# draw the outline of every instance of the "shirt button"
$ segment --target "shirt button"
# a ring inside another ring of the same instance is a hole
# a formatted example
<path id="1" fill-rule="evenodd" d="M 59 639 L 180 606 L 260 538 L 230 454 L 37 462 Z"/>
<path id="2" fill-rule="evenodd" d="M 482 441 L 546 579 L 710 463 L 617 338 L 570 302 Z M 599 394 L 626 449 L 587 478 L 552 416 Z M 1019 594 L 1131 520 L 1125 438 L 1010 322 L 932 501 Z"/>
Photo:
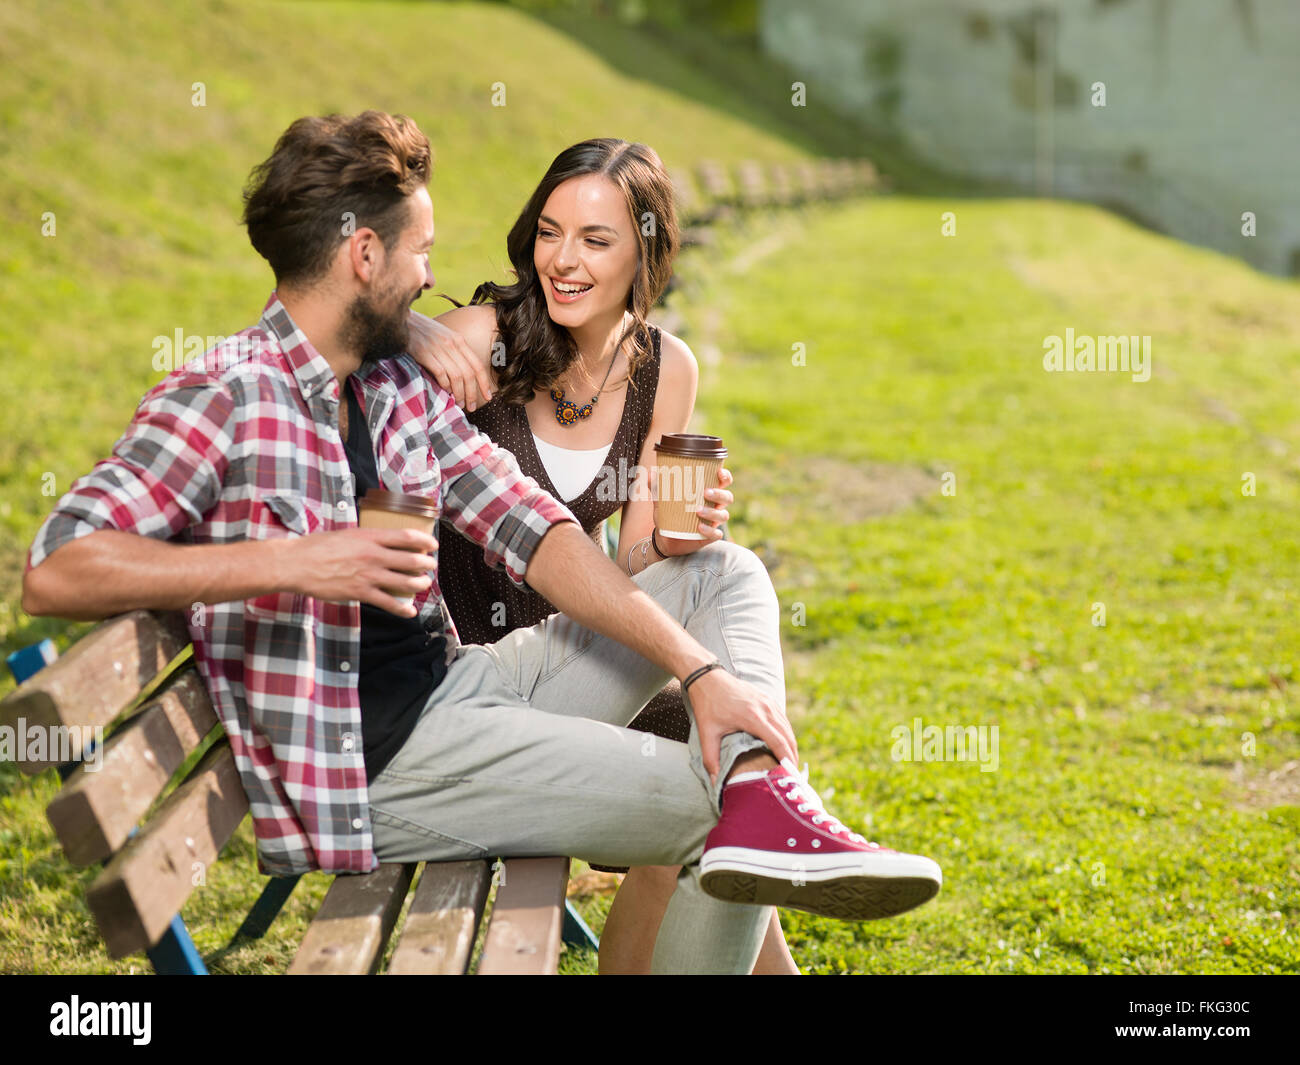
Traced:
<path id="1" fill-rule="evenodd" d="M 345 511 L 349 508 L 349 503 L 344 499 L 340 499 L 337 503 L 337 509 L 341 511 Z"/>
<path id="2" fill-rule="evenodd" d="M 359 830 L 363 828 L 363 821 L 359 818 L 355 818 L 352 822 L 352 828 Z"/>
<path id="3" fill-rule="evenodd" d="M 348 661 L 341 661 L 339 669 L 344 672 L 349 672 L 351 669 L 351 663 Z"/>
<path id="4" fill-rule="evenodd" d="M 342 749 L 345 751 L 351 751 L 354 746 L 354 736 L 350 733 L 345 733 L 342 737 Z"/>

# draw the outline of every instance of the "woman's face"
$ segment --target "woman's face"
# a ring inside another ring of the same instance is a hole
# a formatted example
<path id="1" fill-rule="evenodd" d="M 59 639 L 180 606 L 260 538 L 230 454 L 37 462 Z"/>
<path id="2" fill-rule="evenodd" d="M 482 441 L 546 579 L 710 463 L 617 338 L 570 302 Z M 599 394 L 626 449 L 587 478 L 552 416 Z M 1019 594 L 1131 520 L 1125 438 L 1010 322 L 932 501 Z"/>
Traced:
<path id="1" fill-rule="evenodd" d="M 612 325 L 623 318 L 641 250 L 623 192 L 604 175 L 594 174 L 569 179 L 555 188 L 542 208 L 534 249 L 534 265 L 546 298 L 549 314 L 556 323 L 571 329 L 608 320 Z"/>

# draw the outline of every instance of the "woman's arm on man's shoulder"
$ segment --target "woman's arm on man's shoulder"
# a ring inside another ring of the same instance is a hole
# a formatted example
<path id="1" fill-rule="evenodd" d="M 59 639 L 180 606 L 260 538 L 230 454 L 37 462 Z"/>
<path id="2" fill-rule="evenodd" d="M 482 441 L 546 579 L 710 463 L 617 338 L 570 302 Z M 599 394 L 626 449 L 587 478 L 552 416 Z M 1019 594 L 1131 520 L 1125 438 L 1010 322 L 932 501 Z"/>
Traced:
<path id="1" fill-rule="evenodd" d="M 496 310 L 490 305 L 474 305 L 454 308 L 432 319 L 412 310 L 410 318 L 410 355 L 445 389 L 453 395 L 458 405 L 470 412 L 489 401 L 496 388 L 495 370 L 492 363 L 493 346 L 496 335 Z"/>

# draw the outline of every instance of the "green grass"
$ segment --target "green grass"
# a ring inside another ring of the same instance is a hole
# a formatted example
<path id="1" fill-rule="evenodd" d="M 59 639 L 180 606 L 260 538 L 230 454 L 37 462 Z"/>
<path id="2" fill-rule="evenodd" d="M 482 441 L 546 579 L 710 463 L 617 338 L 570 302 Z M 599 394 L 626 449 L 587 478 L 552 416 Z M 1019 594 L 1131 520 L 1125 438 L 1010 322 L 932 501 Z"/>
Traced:
<path id="1" fill-rule="evenodd" d="M 790 706 L 815 783 L 837 814 L 885 844 L 935 856 L 947 877 L 940 899 L 897 920 L 853 926 L 785 913 L 794 957 L 813 972 L 1295 972 L 1300 966 L 1300 778 L 1294 692 L 1300 490 L 1296 287 L 1077 204 L 901 197 L 760 216 L 683 257 L 675 304 L 702 359 L 700 427 L 727 437 L 737 497 L 731 534 L 767 559 L 784 608 Z M 668 163 L 846 153 L 823 114 L 795 127 L 740 55 L 679 32 L 638 35 L 600 21 L 540 21 L 498 5 L 315 4 L 77 5 L 27 2 L 0 7 L 0 142 L 6 314 L 0 317 L 0 380 L 11 400 L 0 448 L 0 640 L 7 652 L 50 634 L 65 646 L 83 627 L 25 618 L 17 604 L 23 553 L 54 499 L 41 491 L 47 473 L 60 493 L 108 449 L 151 382 L 155 334 L 232 332 L 255 319 L 271 281 L 236 224 L 243 177 L 295 115 L 374 106 L 411 113 L 435 142 L 438 287 L 463 298 L 481 278 L 502 276 L 504 233 L 552 154 L 575 139 L 610 133 L 653 143 Z M 141 972 L 142 958 L 108 961 L 83 903 L 92 872 L 69 870 L 43 819 L 55 774 L 29 780 L 0 765 L 0 972 Z M 265 941 L 223 950 L 260 886 L 247 822 L 183 912 L 212 968 L 232 972 L 282 972 L 326 886 L 309 876 Z M 1042 339 L 1071 327 L 1079 334 L 1151 334 L 1155 367 L 1151 380 L 1044 373 Z M 926 724 L 999 726 L 1000 767 L 891 759 L 891 730 L 920 716 Z M 870 493 L 893 482 L 928 486 L 910 506 L 871 517 Z M 579 905 L 598 932 L 610 900 L 594 895 Z M 565 957 L 564 972 L 595 971 L 586 953 Z M 942 211 L 958 212 L 958 237 L 940 236 Z M 507 83 L 507 108 L 488 105 L 492 82 Z M 57 213 L 57 237 L 40 236 L 43 211 Z M 206 82 L 207 107 L 190 106 L 192 82 Z M 1241 495 L 1244 472 L 1256 475 L 1256 495 Z"/>
<path id="2" fill-rule="evenodd" d="M 25 617 L 18 604 L 26 550 L 43 516 L 73 480 L 109 451 L 142 393 L 162 375 L 153 365 L 155 336 L 228 334 L 255 321 L 272 281 L 238 225 L 241 187 L 283 128 L 299 114 L 382 108 L 414 116 L 435 146 L 434 200 L 439 239 L 432 258 L 440 290 L 466 299 L 480 280 L 505 276 L 504 235 L 553 155 L 585 137 L 611 135 L 651 143 L 670 167 L 688 169 L 700 158 L 790 160 L 844 152 L 822 110 L 797 139 L 788 120 L 750 101 L 748 86 L 700 69 L 699 54 L 596 18 L 554 25 L 501 5 L 373 3 L 97 3 L 24 0 L 0 6 L 0 135 L 5 313 L 0 319 L 0 384 L 11 399 L 0 439 L 0 643 L 6 653 L 51 635 L 66 648 L 87 626 Z M 93 930 L 82 900 L 93 872 L 69 873 L 42 815 L 56 788 L 52 773 L 31 781 L 0 765 L 0 971 L 132 971 L 141 959 L 110 963 Z M 259 886 L 248 823 L 184 913 L 214 968 L 270 972 L 283 967 L 319 899 L 325 881 L 301 886 L 267 942 L 220 955 Z M 498 81 L 506 86 L 506 106 L 490 105 Z M 47 211 L 54 215 L 54 235 L 41 233 Z M 194 106 L 195 83 L 201 82 L 205 106 Z"/>
<path id="3" fill-rule="evenodd" d="M 787 914 L 794 955 L 815 972 L 1293 972 L 1300 968 L 1300 781 L 1295 703 L 1300 431 L 1293 402 L 1300 376 L 1293 340 L 1300 291 L 1224 258 L 1152 236 L 1090 207 L 1035 202 L 972 202 L 959 207 L 959 236 L 939 236 L 944 200 L 893 200 L 819 211 L 753 268 L 714 271 L 688 299 L 698 322 L 706 308 L 727 356 L 701 383 L 707 429 L 729 439 L 738 500 L 733 535 L 768 552 L 785 613 L 792 707 L 814 779 L 846 822 L 868 824 L 881 843 L 933 855 L 945 868 L 946 888 L 937 902 L 897 921 L 853 927 Z M 1075 333 L 1152 335 L 1154 375 L 1143 384 L 1122 375 L 1050 375 L 1041 368 L 1044 336 Z M 1000 768 L 984 773 L 974 762 L 894 762 L 890 730 L 918 717 L 926 724 L 999 726 Z M 911 508 L 870 520 L 843 519 L 862 490 L 852 472 L 864 463 L 956 474 L 955 495 L 935 490 Z M 1242 496 L 1242 473 L 1255 473 L 1256 496 Z M 791 365 L 794 343 L 805 344 L 806 366 Z M 1093 603 L 1105 604 L 1105 627 L 1093 625 Z"/>

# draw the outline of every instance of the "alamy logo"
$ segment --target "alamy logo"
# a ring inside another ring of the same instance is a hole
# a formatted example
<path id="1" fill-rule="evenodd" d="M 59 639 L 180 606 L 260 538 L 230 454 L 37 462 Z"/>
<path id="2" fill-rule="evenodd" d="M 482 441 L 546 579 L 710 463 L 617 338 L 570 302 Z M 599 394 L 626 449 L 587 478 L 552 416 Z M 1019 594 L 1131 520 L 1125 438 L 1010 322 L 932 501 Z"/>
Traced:
<path id="1" fill-rule="evenodd" d="M 1064 338 L 1051 334 L 1044 339 L 1043 369 L 1048 372 L 1129 372 L 1134 382 L 1148 382 L 1151 372 L 1151 336 L 1075 336 L 1073 328 L 1067 328 Z"/>
<path id="2" fill-rule="evenodd" d="M 13 726 L 9 725 L 0 726 L 0 761 L 65 763 L 81 761 L 87 772 L 96 772 L 103 766 L 103 726 L 28 725 L 26 718 L 20 717 Z"/>
<path id="3" fill-rule="evenodd" d="M 931 762 L 936 761 L 979 761 L 981 773 L 997 771 L 999 764 L 999 726 L 924 725 L 921 717 L 915 717 L 910 728 L 906 725 L 895 726 L 891 731 L 891 758 L 895 761 Z"/>
<path id="4" fill-rule="evenodd" d="M 606 464 L 597 472 L 598 483 L 596 490 L 597 499 L 602 502 L 619 501 L 649 501 L 657 497 L 660 502 L 679 502 L 702 498 L 703 492 L 710 484 L 702 467 L 674 465 L 656 467 L 656 491 L 652 491 L 648 469 L 638 464 L 629 465 L 625 456 L 619 456 L 618 465 Z"/>
<path id="5" fill-rule="evenodd" d="M 74 994 L 69 1002 L 56 1002 L 51 1005 L 50 1034 L 56 1036 L 130 1036 L 134 1045 L 148 1045 L 151 1039 L 151 1003 L 105 1002 L 82 1001 Z"/>
<path id="6" fill-rule="evenodd" d="M 206 336 L 186 333 L 178 326 L 172 336 L 160 335 L 153 338 L 152 368 L 158 372 L 171 372 L 183 369 L 193 372 L 219 374 L 233 367 L 262 362 L 269 355 L 273 355 L 279 350 L 278 343 L 258 333 L 242 333 L 230 336 Z"/>

